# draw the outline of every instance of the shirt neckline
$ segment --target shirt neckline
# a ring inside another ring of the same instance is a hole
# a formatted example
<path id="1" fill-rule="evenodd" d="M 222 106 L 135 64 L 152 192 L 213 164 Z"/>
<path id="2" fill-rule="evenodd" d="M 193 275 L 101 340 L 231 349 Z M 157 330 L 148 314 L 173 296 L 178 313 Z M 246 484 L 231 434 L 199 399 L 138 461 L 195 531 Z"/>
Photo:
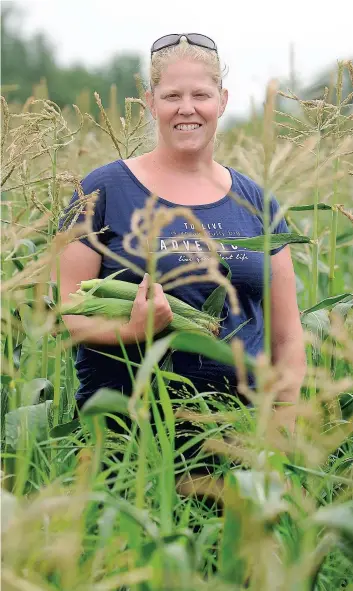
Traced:
<path id="1" fill-rule="evenodd" d="M 158 196 L 157 199 L 158 202 L 170 207 L 187 207 L 193 210 L 203 209 L 207 209 L 215 207 L 222 205 L 226 202 L 231 199 L 230 193 L 235 192 L 235 178 L 233 172 L 231 168 L 227 166 L 224 167 L 229 171 L 232 181 L 232 185 L 228 194 L 218 200 L 214 202 L 203 204 L 186 205 L 182 204 L 178 204 L 170 201 Z M 133 173 L 123 160 L 118 160 L 117 163 L 120 164 L 137 186 L 145 193 L 149 196 L 151 195 L 151 191 L 148 190 Z"/>

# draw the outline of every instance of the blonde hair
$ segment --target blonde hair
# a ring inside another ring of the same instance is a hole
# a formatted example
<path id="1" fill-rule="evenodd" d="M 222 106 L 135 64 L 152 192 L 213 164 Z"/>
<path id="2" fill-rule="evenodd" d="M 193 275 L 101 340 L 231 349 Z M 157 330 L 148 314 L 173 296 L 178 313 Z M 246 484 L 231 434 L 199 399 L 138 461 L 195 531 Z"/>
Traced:
<path id="1" fill-rule="evenodd" d="M 186 40 L 182 40 L 179 44 L 155 52 L 152 57 L 150 69 L 150 81 L 151 91 L 153 92 L 156 86 L 160 83 L 161 77 L 163 72 L 169 64 L 181 59 L 185 59 L 202 63 L 209 68 L 211 77 L 221 91 L 222 85 L 222 72 L 219 58 L 216 51 L 189 44 Z"/>

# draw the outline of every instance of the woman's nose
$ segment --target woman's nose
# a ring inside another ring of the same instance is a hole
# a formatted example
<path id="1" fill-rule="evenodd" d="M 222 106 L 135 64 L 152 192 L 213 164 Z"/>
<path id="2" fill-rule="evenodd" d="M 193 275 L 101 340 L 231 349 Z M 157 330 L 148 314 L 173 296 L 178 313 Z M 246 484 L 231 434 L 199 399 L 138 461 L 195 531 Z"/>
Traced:
<path id="1" fill-rule="evenodd" d="M 181 102 L 179 106 L 179 113 L 183 115 L 190 115 L 194 113 L 195 111 L 193 101 L 188 98 L 184 98 Z"/>

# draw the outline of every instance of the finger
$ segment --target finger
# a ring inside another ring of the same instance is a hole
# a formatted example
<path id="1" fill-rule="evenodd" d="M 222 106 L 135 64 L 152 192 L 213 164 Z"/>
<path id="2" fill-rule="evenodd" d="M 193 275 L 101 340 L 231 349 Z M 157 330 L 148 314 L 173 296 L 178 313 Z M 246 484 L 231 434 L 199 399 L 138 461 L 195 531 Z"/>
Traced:
<path id="1" fill-rule="evenodd" d="M 153 296 L 155 301 L 159 304 L 163 304 L 167 303 L 169 305 L 164 291 L 162 285 L 158 284 L 154 284 L 153 286 L 154 292 Z"/>
<path id="2" fill-rule="evenodd" d="M 136 295 L 136 299 L 147 299 L 148 281 L 148 274 L 146 273 L 143 278 L 143 279 L 139 285 L 138 286 L 138 290 Z"/>
<path id="3" fill-rule="evenodd" d="M 165 296 L 162 285 L 158 283 L 154 283 L 153 286 L 153 294 L 155 298 L 159 298 L 163 296 Z"/>

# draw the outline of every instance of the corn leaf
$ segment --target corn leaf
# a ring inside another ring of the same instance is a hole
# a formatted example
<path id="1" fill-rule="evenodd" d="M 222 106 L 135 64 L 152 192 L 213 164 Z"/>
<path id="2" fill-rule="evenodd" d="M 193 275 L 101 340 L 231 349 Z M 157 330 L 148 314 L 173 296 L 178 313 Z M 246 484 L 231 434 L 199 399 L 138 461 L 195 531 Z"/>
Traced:
<path id="1" fill-rule="evenodd" d="M 353 228 L 350 227 L 347 231 L 337 236 L 336 243 L 336 247 L 340 246 L 341 247 L 347 245 L 351 243 L 353 239 Z"/>
<path id="2" fill-rule="evenodd" d="M 37 378 L 23 384 L 21 395 L 22 406 L 26 406 L 38 404 L 40 401 L 40 399 L 44 397 L 44 401 L 53 398 L 54 390 L 53 384 L 48 380 L 44 378 Z"/>
<path id="3" fill-rule="evenodd" d="M 102 492 L 93 492 L 88 495 L 88 499 L 99 503 L 103 503 L 108 507 L 116 508 L 120 514 L 124 514 L 128 519 L 136 523 L 146 534 L 150 539 L 155 541 L 158 545 L 160 538 L 158 529 L 146 510 L 139 509 L 121 496 L 117 497 L 117 498 L 109 494 Z"/>
<path id="4" fill-rule="evenodd" d="M 225 364 L 232 366 L 234 365 L 234 357 L 231 347 L 224 342 L 218 340 L 211 336 L 194 333 L 181 332 L 173 334 L 171 342 L 173 348 L 181 351 L 200 354 Z M 249 368 L 253 367 L 253 362 L 249 356 L 245 356 L 246 363 Z"/>
<path id="5" fill-rule="evenodd" d="M 26 239 L 22 239 L 17 243 L 15 252 L 12 254 L 11 258 L 13 262 L 16 267 L 20 272 L 24 269 L 24 265 L 20 258 L 23 256 L 29 254 L 35 255 L 37 248 L 33 241 Z M 24 249 L 20 247 L 27 247 Z"/>
<path id="6" fill-rule="evenodd" d="M 252 320 L 252 317 L 242 323 L 238 326 L 230 333 L 227 335 L 222 339 L 220 339 L 224 342 L 227 342 L 231 340 L 240 330 Z"/>
<path id="7" fill-rule="evenodd" d="M 245 471 L 237 469 L 229 473 L 226 478 L 224 499 L 225 504 L 223 537 L 221 547 L 221 575 L 226 581 L 240 584 L 244 582 L 249 574 L 249 565 L 245 557 L 248 553 L 247 546 L 251 545 L 254 538 L 259 542 L 266 539 L 269 528 L 281 513 L 287 510 L 287 505 L 282 497 L 285 492 L 284 484 L 280 479 L 277 472 L 266 473 L 261 471 L 249 470 Z"/>
<path id="8" fill-rule="evenodd" d="M 52 429 L 51 429 L 50 433 L 50 437 L 53 438 L 58 438 L 65 437 L 69 435 L 80 427 L 80 421 L 81 420 L 77 419 L 72 420 L 72 421 L 58 425 Z"/>
<path id="9" fill-rule="evenodd" d="M 149 382 L 154 366 L 158 364 L 169 348 L 181 351 L 202 355 L 228 365 L 234 366 L 234 357 L 231 347 L 224 342 L 218 340 L 212 336 L 200 334 L 193 332 L 184 331 L 182 332 L 176 332 L 155 341 L 147 353 L 137 372 L 136 376 L 135 385 L 130 407 L 134 406 L 134 402 L 139 399 L 144 388 L 145 384 Z M 250 369 L 254 366 L 254 361 L 246 354 L 244 358 L 246 366 Z"/>
<path id="10" fill-rule="evenodd" d="M 290 206 L 287 211 L 312 211 L 315 209 L 314 204 L 310 204 L 308 205 L 304 205 Z M 330 205 L 325 203 L 319 203 L 317 207 L 318 210 L 332 210 L 333 206 Z"/>
<path id="11" fill-rule="evenodd" d="M 324 526 L 339 533 L 353 544 L 353 503 L 352 501 L 343 504 L 321 507 L 312 518 L 313 522 L 320 526 Z"/>
<path id="12" fill-rule="evenodd" d="M 108 388 L 101 388 L 85 402 L 81 409 L 81 415 L 90 416 L 106 413 L 119 413 L 127 416 L 129 415 L 128 406 L 129 398 L 118 391 Z"/>
<path id="13" fill-rule="evenodd" d="M 207 313 L 215 317 L 220 318 L 225 302 L 227 293 L 226 288 L 222 285 L 218 285 L 215 289 L 205 301 L 202 307 L 202 311 Z M 227 278 L 231 283 L 232 272 L 228 264 L 225 260 L 221 259 L 221 263 L 228 269 Z"/>
<path id="14" fill-rule="evenodd" d="M 342 416 L 343 420 L 348 420 L 352 418 L 353 414 L 353 393 L 345 393 L 341 395 L 339 399 Z"/>
<path id="15" fill-rule="evenodd" d="M 15 449 L 19 441 L 23 442 L 27 447 L 30 440 L 43 441 L 48 439 L 51 420 L 50 415 L 52 400 L 47 400 L 46 402 L 36 405 L 20 407 L 15 410 L 8 412 L 5 417 L 5 432 L 6 444 Z"/>
<path id="16" fill-rule="evenodd" d="M 192 575 L 193 565 L 191 556 L 186 545 L 185 540 L 180 540 L 165 544 L 160 544 L 154 552 L 149 562 L 153 569 L 153 573 L 149 581 L 149 588 L 153 591 L 159 591 L 163 589 L 176 589 L 179 591 L 190 591 L 190 582 Z M 172 581 L 172 586 L 170 586 L 170 581 Z"/>
<path id="17" fill-rule="evenodd" d="M 272 250 L 288 244 L 299 243 L 309 243 L 312 241 L 309 237 L 294 233 L 285 233 L 281 234 L 270 234 L 270 249 Z M 213 239 L 226 244 L 230 244 L 236 246 L 245 248 L 254 251 L 264 251 L 264 235 L 248 238 L 227 239 L 225 238 L 219 239 L 217 238 Z"/>
<path id="18" fill-rule="evenodd" d="M 315 363 L 317 363 L 321 356 L 321 347 L 322 341 L 326 338 L 329 333 L 330 329 L 330 321 L 328 311 L 327 309 L 323 309 L 315 311 L 306 314 L 301 317 L 301 322 L 304 329 L 312 334 L 314 338 L 312 350 L 312 356 Z"/>
<path id="19" fill-rule="evenodd" d="M 228 472 L 225 483 L 225 497 L 224 522 L 223 533 L 220 551 L 220 574 L 222 579 L 230 583 L 237 584 L 244 583 L 249 573 L 249 566 L 242 550 L 242 545 L 246 523 L 246 516 L 250 519 L 250 512 L 244 512 L 245 507 L 240 507 L 240 503 L 238 503 L 238 483 L 234 474 Z"/>
<path id="20" fill-rule="evenodd" d="M 334 313 L 338 313 L 339 314 L 343 317 L 345 318 L 350 310 L 353 309 L 353 295 L 351 294 L 344 299 L 334 305 L 332 309 Z"/>
<path id="21" fill-rule="evenodd" d="M 352 298 L 353 294 L 347 293 L 343 294 L 342 294 L 331 297 L 325 299 L 313 306 L 303 311 L 302 314 L 303 315 L 318 311 L 318 310 L 330 308 L 334 306 L 334 305 L 347 298 Z"/>

